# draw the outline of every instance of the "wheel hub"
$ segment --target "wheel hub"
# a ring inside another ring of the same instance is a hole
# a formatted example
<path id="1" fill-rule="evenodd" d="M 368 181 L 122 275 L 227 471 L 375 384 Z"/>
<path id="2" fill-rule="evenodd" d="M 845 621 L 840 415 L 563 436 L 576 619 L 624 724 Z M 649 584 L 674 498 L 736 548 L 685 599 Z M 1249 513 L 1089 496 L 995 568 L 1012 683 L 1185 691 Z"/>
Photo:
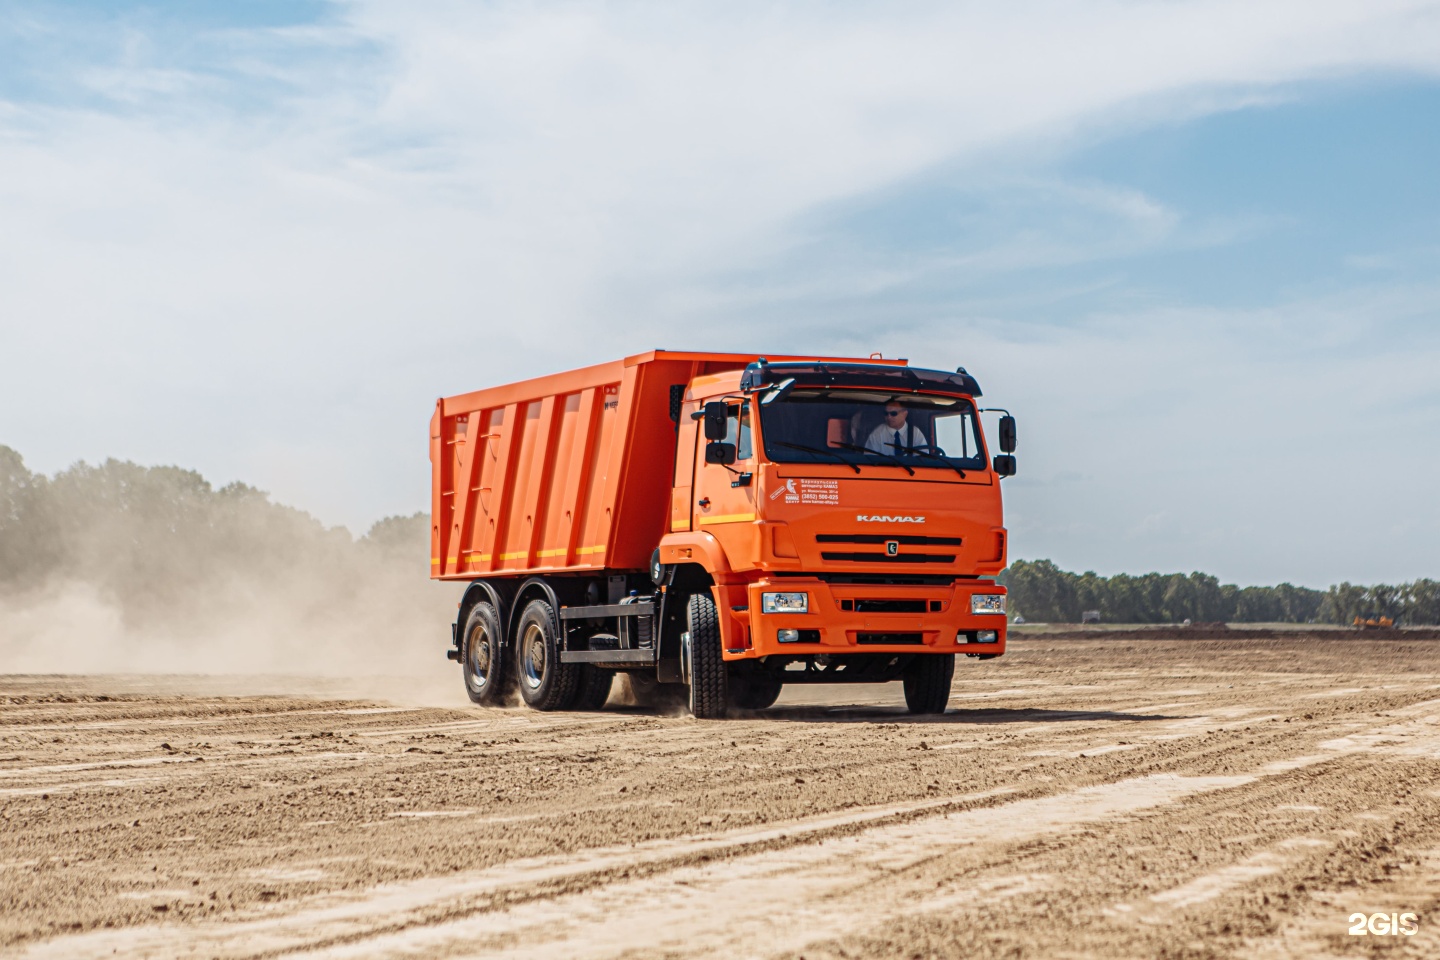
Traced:
<path id="1" fill-rule="evenodd" d="M 522 671 L 524 680 L 531 689 L 537 689 L 543 680 L 546 666 L 546 652 L 544 635 L 538 626 L 532 624 L 525 633 L 523 665 Z"/>
<path id="2" fill-rule="evenodd" d="M 472 668 L 474 673 L 482 678 L 486 676 L 490 670 L 492 655 L 488 636 L 482 633 L 472 641 Z"/>

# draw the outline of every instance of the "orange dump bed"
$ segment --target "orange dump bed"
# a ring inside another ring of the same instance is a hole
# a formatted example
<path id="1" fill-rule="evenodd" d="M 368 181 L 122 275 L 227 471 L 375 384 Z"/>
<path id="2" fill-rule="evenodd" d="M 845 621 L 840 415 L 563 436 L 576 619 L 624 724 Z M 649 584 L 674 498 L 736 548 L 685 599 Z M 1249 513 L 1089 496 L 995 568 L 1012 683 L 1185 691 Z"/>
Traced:
<path id="1" fill-rule="evenodd" d="M 745 367 L 756 355 L 651 352 L 617 361 L 438 400 L 430 431 L 432 474 L 432 578 L 455 579 L 547 572 L 644 569 L 668 522 L 676 435 L 670 412 L 671 386 L 685 387 L 695 377 Z"/>

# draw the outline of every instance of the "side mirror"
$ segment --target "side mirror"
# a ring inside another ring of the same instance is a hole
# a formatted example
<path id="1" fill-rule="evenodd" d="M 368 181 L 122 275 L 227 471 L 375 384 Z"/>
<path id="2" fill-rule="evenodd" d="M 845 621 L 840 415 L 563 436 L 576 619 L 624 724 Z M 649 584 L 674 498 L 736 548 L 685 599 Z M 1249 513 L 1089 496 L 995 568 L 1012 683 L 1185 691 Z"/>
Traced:
<path id="1" fill-rule="evenodd" d="M 724 401 L 714 401 L 705 403 L 703 413 L 705 438 L 710 441 L 717 441 L 724 440 L 727 434 L 727 428 L 728 404 Z"/>
<path id="2" fill-rule="evenodd" d="M 1013 453 L 1016 448 L 1016 422 L 1014 416 L 1006 415 L 999 420 L 999 447 L 1006 454 Z"/>
<path id="3" fill-rule="evenodd" d="M 719 464 L 728 466 L 736 462 L 737 456 L 736 444 L 715 441 L 705 444 L 705 463 L 710 464 Z"/>
<path id="4" fill-rule="evenodd" d="M 1015 475 L 1016 471 L 1016 460 L 1013 455 L 1005 454 L 994 456 L 993 463 L 993 467 L 996 474 L 1002 477 L 1007 477 Z"/>

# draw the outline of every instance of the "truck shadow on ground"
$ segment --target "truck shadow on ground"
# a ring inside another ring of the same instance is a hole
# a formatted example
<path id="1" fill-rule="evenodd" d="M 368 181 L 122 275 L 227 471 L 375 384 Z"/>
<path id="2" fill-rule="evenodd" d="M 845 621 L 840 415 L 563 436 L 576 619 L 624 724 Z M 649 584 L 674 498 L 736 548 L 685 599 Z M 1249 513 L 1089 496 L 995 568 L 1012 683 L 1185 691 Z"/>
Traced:
<path id="1" fill-rule="evenodd" d="M 1193 718 L 1187 715 L 1149 714 L 1086 710 L 1059 710 L 1032 708 L 1007 709 L 993 708 L 952 709 L 941 715 L 913 716 L 902 707 L 886 706 L 816 707 L 796 705 L 771 708 L 763 711 L 738 711 L 733 716 L 740 719 L 767 720 L 782 722 L 823 723 L 846 722 L 933 724 L 968 724 L 981 725 L 1027 723 L 1067 723 L 1079 721 L 1134 722 L 1170 721 Z"/>

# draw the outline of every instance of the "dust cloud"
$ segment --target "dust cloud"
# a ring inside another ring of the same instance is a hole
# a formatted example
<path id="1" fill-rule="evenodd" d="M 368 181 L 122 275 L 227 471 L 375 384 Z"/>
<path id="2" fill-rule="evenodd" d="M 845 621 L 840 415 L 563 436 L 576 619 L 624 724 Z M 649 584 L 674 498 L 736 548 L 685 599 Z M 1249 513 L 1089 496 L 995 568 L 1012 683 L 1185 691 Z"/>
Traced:
<path id="1" fill-rule="evenodd" d="M 358 539 L 343 528 L 328 528 L 306 513 L 271 502 L 265 493 L 239 483 L 216 489 L 197 473 L 173 467 L 147 467 L 113 460 L 94 466 L 82 463 L 49 477 L 28 472 L 19 453 L 0 445 L 0 673 L 119 673 L 224 675 L 248 691 L 280 682 L 256 677 L 285 675 L 292 693 L 297 685 L 444 704 L 465 702 L 457 669 L 443 657 L 460 587 L 429 581 L 429 522 L 425 514 L 383 519 Z"/>

